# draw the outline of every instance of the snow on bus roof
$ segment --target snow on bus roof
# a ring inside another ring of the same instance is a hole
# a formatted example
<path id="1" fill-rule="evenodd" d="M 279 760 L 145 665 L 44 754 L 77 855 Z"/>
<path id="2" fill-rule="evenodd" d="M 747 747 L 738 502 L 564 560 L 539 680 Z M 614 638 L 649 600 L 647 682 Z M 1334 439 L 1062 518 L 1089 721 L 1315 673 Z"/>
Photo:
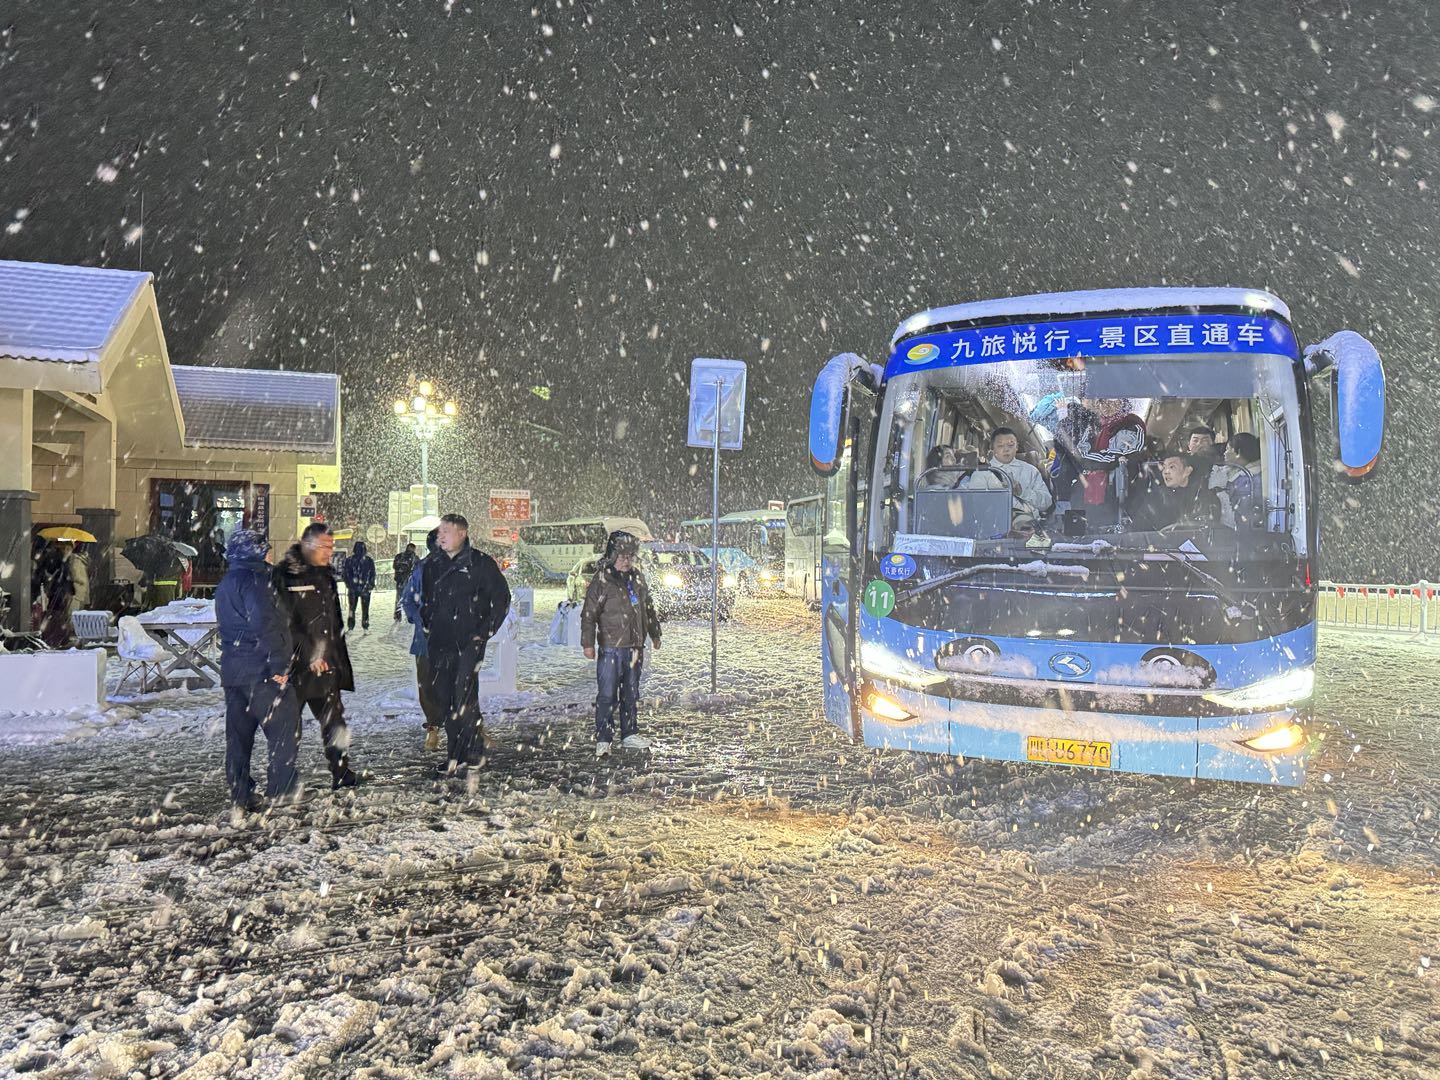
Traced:
<path id="1" fill-rule="evenodd" d="M 719 519 L 720 524 L 754 521 L 781 520 L 785 517 L 785 510 L 775 510 L 764 509 L 758 510 L 738 511 L 722 514 Z M 708 525 L 712 523 L 712 517 L 707 516 L 688 519 L 682 522 L 682 526 L 691 524 L 702 525 Z"/>
<path id="2" fill-rule="evenodd" d="M 1255 312 L 1272 312 L 1289 321 L 1290 313 L 1286 304 L 1277 297 L 1262 290 L 1227 287 L 1148 287 L 1142 288 L 1093 290 L 1000 298 L 931 309 L 912 316 L 901 323 L 892 337 L 891 348 L 899 341 L 936 326 L 1012 316 L 1056 316 L 1090 314 L 1099 315 L 1122 312 L 1143 312 L 1181 308 L 1236 307 Z"/>

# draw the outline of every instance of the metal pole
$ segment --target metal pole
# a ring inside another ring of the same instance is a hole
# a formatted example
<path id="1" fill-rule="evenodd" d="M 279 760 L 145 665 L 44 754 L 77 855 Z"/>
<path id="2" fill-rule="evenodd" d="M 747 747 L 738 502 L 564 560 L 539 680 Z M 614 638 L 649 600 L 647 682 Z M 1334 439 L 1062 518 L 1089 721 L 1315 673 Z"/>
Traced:
<path id="1" fill-rule="evenodd" d="M 431 514 L 428 491 L 428 441 L 423 434 L 420 435 L 421 465 L 422 507 L 422 518 Z"/>
<path id="2" fill-rule="evenodd" d="M 721 417 L 721 398 L 724 381 L 717 379 L 714 424 L 712 491 L 712 601 L 711 612 L 712 634 L 711 683 L 711 695 L 717 692 L 718 646 L 718 594 L 720 571 L 718 560 L 718 518 L 719 460 Z"/>

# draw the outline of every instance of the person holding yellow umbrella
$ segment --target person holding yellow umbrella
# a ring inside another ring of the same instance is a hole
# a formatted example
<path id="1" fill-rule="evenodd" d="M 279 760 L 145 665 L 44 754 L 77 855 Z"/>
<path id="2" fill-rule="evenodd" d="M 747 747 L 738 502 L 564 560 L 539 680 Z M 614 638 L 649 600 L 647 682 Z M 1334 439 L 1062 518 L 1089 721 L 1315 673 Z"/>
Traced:
<path id="1" fill-rule="evenodd" d="M 58 526 L 42 530 L 39 535 L 53 545 L 55 555 L 41 555 L 41 582 L 44 596 L 42 604 L 39 629 L 44 640 L 54 648 L 67 648 L 73 640 L 72 616 L 75 611 L 86 609 L 90 598 L 88 566 L 75 546 L 80 543 L 96 543 L 96 538 L 87 531 L 71 526 Z"/>

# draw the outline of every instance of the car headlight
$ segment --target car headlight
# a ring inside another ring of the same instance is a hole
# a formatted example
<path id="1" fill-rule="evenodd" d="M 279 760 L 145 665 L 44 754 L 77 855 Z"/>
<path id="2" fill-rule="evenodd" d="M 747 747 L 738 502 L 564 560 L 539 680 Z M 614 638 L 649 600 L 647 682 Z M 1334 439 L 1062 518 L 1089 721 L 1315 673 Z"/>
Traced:
<path id="1" fill-rule="evenodd" d="M 727 573 L 722 578 L 722 585 L 727 588 L 735 588 L 737 583 L 735 576 L 732 574 Z"/>
<path id="2" fill-rule="evenodd" d="M 1243 687 L 1227 691 L 1213 691 L 1204 695 L 1204 700 L 1235 710 L 1257 709 L 1294 703 L 1308 699 L 1313 692 L 1314 680 L 1314 671 L 1312 667 L 1304 667 Z"/>
<path id="3" fill-rule="evenodd" d="M 888 696 L 871 688 L 863 697 L 863 704 L 866 709 L 882 719 L 893 721 L 902 721 L 911 719 L 913 715 Z"/>
<path id="4" fill-rule="evenodd" d="M 1304 728 L 1294 722 L 1286 722 L 1255 737 L 1241 741 L 1241 745 L 1256 751 L 1273 752 L 1290 750 L 1298 746 L 1305 740 L 1306 734 Z"/>
<path id="5" fill-rule="evenodd" d="M 913 688 L 923 690 L 946 681 L 944 676 L 890 650 L 874 642 L 866 642 L 861 644 L 860 657 L 861 666 L 866 674 Z"/>
<path id="6" fill-rule="evenodd" d="M 672 589 L 677 589 L 682 588 L 684 584 L 684 580 L 679 574 L 671 572 L 663 575 L 662 582 L 665 587 Z"/>
<path id="7" fill-rule="evenodd" d="M 774 571 L 762 571 L 759 576 L 762 581 L 771 582 L 777 579 L 777 575 Z"/>

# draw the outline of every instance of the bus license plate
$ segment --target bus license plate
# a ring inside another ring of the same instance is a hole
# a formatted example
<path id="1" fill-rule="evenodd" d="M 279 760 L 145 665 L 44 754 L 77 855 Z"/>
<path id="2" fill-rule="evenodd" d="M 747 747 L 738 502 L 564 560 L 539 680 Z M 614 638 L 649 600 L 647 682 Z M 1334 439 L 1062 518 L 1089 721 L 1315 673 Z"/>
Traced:
<path id="1" fill-rule="evenodd" d="M 1027 760 L 1050 763 L 1102 768 L 1110 768 L 1112 764 L 1111 742 L 1103 742 L 1065 739 L 1035 736 L 1027 736 Z"/>

